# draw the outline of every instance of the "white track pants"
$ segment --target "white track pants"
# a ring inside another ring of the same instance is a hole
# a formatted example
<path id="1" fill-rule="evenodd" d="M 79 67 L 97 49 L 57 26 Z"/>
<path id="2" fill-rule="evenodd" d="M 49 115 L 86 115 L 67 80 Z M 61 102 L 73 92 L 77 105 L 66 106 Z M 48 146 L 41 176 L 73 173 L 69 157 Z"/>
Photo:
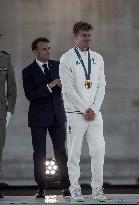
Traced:
<path id="1" fill-rule="evenodd" d="M 86 136 L 89 148 L 89 152 L 91 159 L 91 165 L 92 179 L 91 184 L 92 188 L 97 187 L 102 187 L 103 183 L 103 169 L 105 150 L 105 143 L 103 135 L 103 122 L 102 117 L 100 111 L 93 121 L 87 121 L 84 119 L 82 114 L 70 113 L 67 114 L 67 138 L 68 158 L 68 171 L 71 185 L 70 190 L 74 187 L 79 187 L 78 181 L 80 176 L 80 166 L 79 166 L 81 151 L 83 139 L 84 136 Z"/>

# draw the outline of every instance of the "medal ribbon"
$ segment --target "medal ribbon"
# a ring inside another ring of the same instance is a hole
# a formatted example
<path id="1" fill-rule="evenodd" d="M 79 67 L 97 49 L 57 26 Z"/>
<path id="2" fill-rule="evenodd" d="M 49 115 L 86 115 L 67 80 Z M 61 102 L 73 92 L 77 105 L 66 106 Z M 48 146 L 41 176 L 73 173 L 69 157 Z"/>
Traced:
<path id="1" fill-rule="evenodd" d="M 88 72 L 87 70 L 84 63 L 82 58 L 77 48 L 75 46 L 74 48 L 75 52 L 82 65 L 82 66 L 84 69 L 86 80 L 90 80 L 91 68 L 91 60 L 89 50 L 88 53 Z"/>

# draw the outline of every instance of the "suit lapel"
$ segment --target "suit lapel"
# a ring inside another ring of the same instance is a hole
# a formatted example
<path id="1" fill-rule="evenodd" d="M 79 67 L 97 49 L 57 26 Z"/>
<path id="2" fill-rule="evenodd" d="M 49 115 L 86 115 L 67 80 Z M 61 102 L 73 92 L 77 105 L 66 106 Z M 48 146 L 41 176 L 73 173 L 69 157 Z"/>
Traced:
<path id="1" fill-rule="evenodd" d="M 43 72 L 36 62 L 35 59 L 32 65 L 33 69 L 34 69 L 38 76 L 41 76 L 39 77 L 46 81 L 47 80 Z M 56 71 L 58 69 L 55 69 L 55 68 L 52 61 L 50 60 L 49 59 L 48 64 L 49 69 L 51 76 L 51 80 L 55 80 L 54 79 L 58 78 Z"/>
<path id="2" fill-rule="evenodd" d="M 49 60 L 48 63 L 49 70 L 51 75 L 52 81 L 54 79 L 55 75 L 52 61 Z"/>
<path id="3" fill-rule="evenodd" d="M 46 80 L 45 76 L 43 72 L 39 66 L 36 62 L 35 59 L 32 65 L 33 69 L 34 69 L 38 76 L 40 76 L 40 78 L 44 78 L 42 79 Z"/>
<path id="4" fill-rule="evenodd" d="M 53 65 L 51 61 L 49 59 L 48 64 L 49 70 L 52 74 L 53 68 L 52 70 Z"/>
<path id="5" fill-rule="evenodd" d="M 54 61 L 50 60 L 48 61 L 49 71 L 50 71 L 52 80 L 59 78 L 58 75 L 59 77 L 58 70 L 55 66 L 58 66 L 54 63 L 52 62 Z"/>

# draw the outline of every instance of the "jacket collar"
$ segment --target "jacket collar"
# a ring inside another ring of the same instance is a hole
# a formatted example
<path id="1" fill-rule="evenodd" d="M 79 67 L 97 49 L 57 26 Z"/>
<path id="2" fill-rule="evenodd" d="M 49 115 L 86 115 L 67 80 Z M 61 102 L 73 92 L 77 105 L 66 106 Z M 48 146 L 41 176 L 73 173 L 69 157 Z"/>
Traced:
<path id="1" fill-rule="evenodd" d="M 37 64 L 36 60 L 34 60 L 32 64 L 33 69 L 37 72 L 40 77 L 45 79 L 45 77 L 43 71 L 42 71 L 40 66 Z"/>
<path id="2" fill-rule="evenodd" d="M 32 64 L 33 69 L 35 69 L 35 70 L 41 78 L 45 79 L 45 76 L 39 65 L 37 63 L 35 59 Z M 48 65 L 51 75 L 53 73 L 53 69 L 51 68 L 53 68 L 53 64 L 52 64 L 51 60 L 48 61 Z"/>

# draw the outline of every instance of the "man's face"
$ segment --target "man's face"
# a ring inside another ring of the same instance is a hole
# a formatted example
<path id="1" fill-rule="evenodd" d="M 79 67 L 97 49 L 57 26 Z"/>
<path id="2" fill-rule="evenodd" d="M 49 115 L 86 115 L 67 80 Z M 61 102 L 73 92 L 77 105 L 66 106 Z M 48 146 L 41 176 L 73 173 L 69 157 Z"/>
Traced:
<path id="1" fill-rule="evenodd" d="M 36 51 L 35 49 L 34 52 L 37 57 L 37 59 L 43 62 L 45 62 L 49 59 L 49 55 L 50 53 L 49 52 L 50 48 L 49 43 L 45 42 L 39 42 L 37 45 Z"/>
<path id="2" fill-rule="evenodd" d="M 91 40 L 91 31 L 87 31 L 83 30 L 84 31 L 79 31 L 79 32 L 75 37 L 75 44 L 80 47 L 80 48 L 84 50 L 84 49 L 88 49 L 89 48 L 89 44 Z"/>

